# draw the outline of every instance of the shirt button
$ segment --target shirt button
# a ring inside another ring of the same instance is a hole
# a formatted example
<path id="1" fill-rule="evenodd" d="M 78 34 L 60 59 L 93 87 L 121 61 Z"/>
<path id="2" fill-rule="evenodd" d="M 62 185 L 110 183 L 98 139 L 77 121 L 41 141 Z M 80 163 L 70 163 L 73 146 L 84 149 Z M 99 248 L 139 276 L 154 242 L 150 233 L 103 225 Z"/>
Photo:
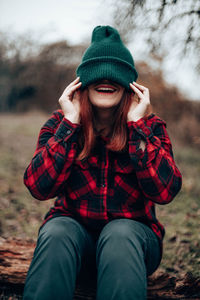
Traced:
<path id="1" fill-rule="evenodd" d="M 66 132 L 68 135 L 71 134 L 71 130 L 67 130 L 67 132 Z"/>
<path id="2" fill-rule="evenodd" d="M 104 188 L 105 186 L 105 184 L 100 185 Z"/>

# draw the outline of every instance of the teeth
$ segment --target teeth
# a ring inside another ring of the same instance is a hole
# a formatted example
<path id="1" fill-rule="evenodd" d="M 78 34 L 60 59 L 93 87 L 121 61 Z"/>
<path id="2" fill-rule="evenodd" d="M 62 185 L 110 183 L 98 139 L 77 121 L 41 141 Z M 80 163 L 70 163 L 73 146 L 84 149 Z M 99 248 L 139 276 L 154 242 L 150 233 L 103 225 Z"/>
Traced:
<path id="1" fill-rule="evenodd" d="M 103 87 L 104 88 L 98 88 L 95 90 L 102 92 L 114 92 L 115 90 L 115 89 Z"/>

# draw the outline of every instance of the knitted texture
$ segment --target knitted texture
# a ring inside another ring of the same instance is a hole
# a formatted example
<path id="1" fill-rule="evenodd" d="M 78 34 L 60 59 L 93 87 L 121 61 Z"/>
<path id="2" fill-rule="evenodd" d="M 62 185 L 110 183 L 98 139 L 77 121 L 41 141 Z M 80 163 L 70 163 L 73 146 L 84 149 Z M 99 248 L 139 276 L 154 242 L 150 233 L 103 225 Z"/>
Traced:
<path id="1" fill-rule="evenodd" d="M 130 90 L 129 83 L 137 80 L 138 74 L 135 68 L 134 61 L 132 56 L 129 50 L 125 46 L 122 41 L 118 32 L 115 28 L 108 26 L 98 26 L 94 28 L 92 35 L 91 44 L 86 50 L 83 56 L 81 64 L 78 67 L 76 71 L 77 76 L 79 76 L 82 83 L 82 89 L 95 82 L 103 79 L 107 79 L 115 82 Z"/>

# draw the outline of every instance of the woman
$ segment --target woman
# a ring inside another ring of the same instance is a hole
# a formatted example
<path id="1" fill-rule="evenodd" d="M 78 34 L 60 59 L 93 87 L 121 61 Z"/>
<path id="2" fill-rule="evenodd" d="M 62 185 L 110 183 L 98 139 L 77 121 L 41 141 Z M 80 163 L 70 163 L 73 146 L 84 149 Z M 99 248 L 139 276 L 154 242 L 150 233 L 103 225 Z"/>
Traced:
<path id="1" fill-rule="evenodd" d="M 153 273 L 159 265 L 162 254 L 162 241 L 164 234 L 164 228 L 156 218 L 155 204 L 167 204 L 172 200 L 181 188 L 181 175 L 174 162 L 171 145 L 166 129 L 166 124 L 156 115 L 148 113 L 150 101 L 148 88 L 136 83 L 137 75 L 132 56 L 121 40 L 117 30 L 109 26 L 98 26 L 93 30 L 91 46 L 86 50 L 77 72 L 77 77 L 64 91 L 59 100 L 61 110 L 56 111 L 41 129 L 35 154 L 25 173 L 24 182 L 34 197 L 41 200 L 57 197 L 55 204 L 47 214 L 39 232 L 38 242 L 25 284 L 24 300 L 37 299 L 72 299 L 77 276 L 93 268 L 97 274 L 97 299 L 127 299 L 146 299 L 147 276 Z M 133 95 L 137 95 L 138 101 Z"/>

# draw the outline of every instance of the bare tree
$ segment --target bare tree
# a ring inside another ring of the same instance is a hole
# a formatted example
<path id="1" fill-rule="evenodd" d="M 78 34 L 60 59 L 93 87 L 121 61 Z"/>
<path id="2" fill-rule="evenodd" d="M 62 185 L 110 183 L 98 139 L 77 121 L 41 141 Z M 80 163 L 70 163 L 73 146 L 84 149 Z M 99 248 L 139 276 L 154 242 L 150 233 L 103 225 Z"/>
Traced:
<path id="1" fill-rule="evenodd" d="M 138 35 L 145 43 L 143 44 L 147 45 L 149 54 L 158 59 L 158 60 L 169 55 L 177 56 L 177 61 L 181 61 L 185 57 L 192 57 L 194 68 L 200 73 L 200 57 L 199 53 L 200 47 L 200 0 L 159 0 L 155 1 L 151 0 L 116 0 L 112 2 L 114 23 L 119 29 L 124 37 L 125 42 L 138 40 Z"/>

